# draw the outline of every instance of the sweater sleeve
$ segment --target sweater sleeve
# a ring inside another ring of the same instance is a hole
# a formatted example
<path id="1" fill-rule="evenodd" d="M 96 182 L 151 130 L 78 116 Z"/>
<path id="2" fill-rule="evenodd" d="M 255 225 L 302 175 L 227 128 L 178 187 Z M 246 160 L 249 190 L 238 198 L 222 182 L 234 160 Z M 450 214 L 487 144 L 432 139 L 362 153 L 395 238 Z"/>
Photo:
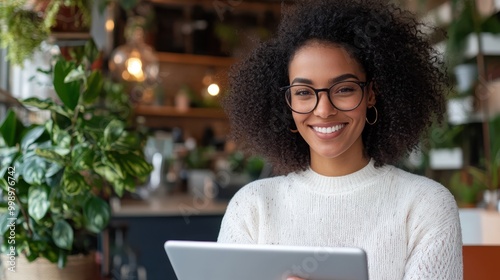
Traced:
<path id="1" fill-rule="evenodd" d="M 255 189 L 250 186 L 245 186 L 236 193 L 230 201 L 222 221 L 221 227 L 218 238 L 218 242 L 223 243 L 257 243 L 258 227 L 257 229 L 258 219 L 257 203 Z"/>
<path id="2" fill-rule="evenodd" d="M 414 205 L 412 210 L 408 216 L 408 239 L 409 253 L 405 268 L 404 280 L 417 279 L 433 279 L 437 280 L 442 279 L 459 280 L 463 279 L 462 246 L 462 242 L 461 229 L 457 205 L 454 198 L 447 189 L 438 184 L 438 188 L 422 188 L 421 199 Z"/>

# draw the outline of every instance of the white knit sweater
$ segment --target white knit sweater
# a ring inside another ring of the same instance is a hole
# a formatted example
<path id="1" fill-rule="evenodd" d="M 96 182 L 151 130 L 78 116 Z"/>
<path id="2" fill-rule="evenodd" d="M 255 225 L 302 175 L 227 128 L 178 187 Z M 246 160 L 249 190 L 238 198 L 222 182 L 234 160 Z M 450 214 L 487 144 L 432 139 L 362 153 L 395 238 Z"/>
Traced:
<path id="1" fill-rule="evenodd" d="M 317 246 L 362 247 L 367 253 L 370 279 L 430 279 L 434 280 L 443 279 L 458 280 L 463 279 L 461 230 L 456 202 L 448 190 L 433 180 L 406 172 L 393 166 L 374 167 L 373 159 L 365 168 L 346 176 L 334 177 L 326 177 L 309 170 L 282 176 L 255 181 L 242 188 L 231 200 L 223 219 L 218 242 Z"/>

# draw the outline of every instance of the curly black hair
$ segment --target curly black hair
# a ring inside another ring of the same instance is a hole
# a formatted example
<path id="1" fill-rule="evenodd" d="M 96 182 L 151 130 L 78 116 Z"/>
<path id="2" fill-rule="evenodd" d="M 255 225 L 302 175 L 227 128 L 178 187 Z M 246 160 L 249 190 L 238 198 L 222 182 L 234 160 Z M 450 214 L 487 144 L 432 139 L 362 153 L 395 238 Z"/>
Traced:
<path id="1" fill-rule="evenodd" d="M 418 146 L 421 139 L 435 121 L 442 121 L 445 110 L 445 95 L 449 82 L 441 55 L 432 46 L 422 31 L 422 26 L 412 13 L 381 1 L 369 0 L 303 0 L 284 10 L 281 22 L 274 37 L 262 43 L 246 57 L 232 67 L 229 74 L 230 93 L 221 101 L 231 125 L 231 134 L 235 141 L 251 152 L 263 156 L 274 166 L 278 174 L 306 169 L 310 163 L 309 147 L 299 133 L 292 133 L 289 129 L 294 127 L 292 115 L 279 88 L 289 84 L 288 65 L 297 50 L 311 40 L 334 44 L 343 47 L 364 69 L 368 78 L 374 82 L 378 120 L 375 125 L 365 125 L 362 135 L 366 155 L 374 159 L 376 166 L 396 163 Z"/>

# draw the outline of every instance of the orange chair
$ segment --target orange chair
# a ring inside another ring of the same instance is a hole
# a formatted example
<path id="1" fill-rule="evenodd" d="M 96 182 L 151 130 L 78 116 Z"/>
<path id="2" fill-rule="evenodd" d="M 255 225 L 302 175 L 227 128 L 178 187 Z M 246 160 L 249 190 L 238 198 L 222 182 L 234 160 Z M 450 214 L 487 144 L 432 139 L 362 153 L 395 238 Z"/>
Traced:
<path id="1" fill-rule="evenodd" d="M 463 246 L 464 280 L 500 280 L 500 246 L 467 246 Z"/>

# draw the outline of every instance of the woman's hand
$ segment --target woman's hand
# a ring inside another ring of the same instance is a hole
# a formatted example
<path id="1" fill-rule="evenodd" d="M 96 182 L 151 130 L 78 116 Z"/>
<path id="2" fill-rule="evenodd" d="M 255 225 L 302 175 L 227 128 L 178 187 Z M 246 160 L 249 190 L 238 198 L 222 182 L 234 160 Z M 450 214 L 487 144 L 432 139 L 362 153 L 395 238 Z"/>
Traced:
<path id="1" fill-rule="evenodd" d="M 302 278 L 296 277 L 289 277 L 285 280 L 307 280 Z"/>

